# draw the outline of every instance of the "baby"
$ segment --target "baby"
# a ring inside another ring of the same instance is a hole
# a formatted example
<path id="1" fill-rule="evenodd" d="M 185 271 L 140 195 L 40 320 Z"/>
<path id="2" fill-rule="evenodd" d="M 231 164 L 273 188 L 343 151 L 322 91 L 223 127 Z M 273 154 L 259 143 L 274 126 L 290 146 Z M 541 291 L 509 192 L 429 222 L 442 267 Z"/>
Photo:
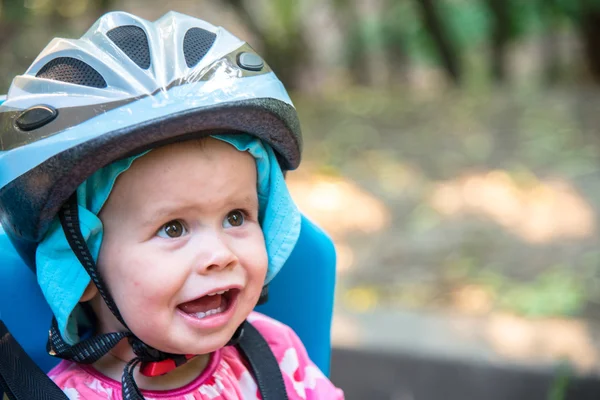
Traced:
<path id="1" fill-rule="evenodd" d="M 39 56 L 25 76 L 16 78 L 4 106 L 30 106 L 15 119 L 16 129 L 30 133 L 25 143 L 18 135 L 3 134 L 15 162 L 13 185 L 22 191 L 20 209 L 11 201 L 0 199 L 11 219 L 19 212 L 32 216 L 31 231 L 12 232 L 19 252 L 34 259 L 38 281 L 54 315 L 49 345 L 51 353 L 65 359 L 47 374 L 70 399 L 259 399 L 262 395 L 253 364 L 236 344 L 256 328 L 279 366 L 280 379 L 288 399 L 340 399 L 344 397 L 310 360 L 302 343 L 289 327 L 253 311 L 265 288 L 286 261 L 300 234 L 300 215 L 287 190 L 282 170 L 294 168 L 299 161 L 300 137 L 296 114 L 282 85 L 254 51 L 221 28 L 172 12 L 152 24 L 126 13 L 111 13 L 101 18 L 80 41 L 55 41 Z M 42 235 L 33 254 L 27 244 L 37 235 Z M 27 79 L 28 97 L 16 89 Z"/>

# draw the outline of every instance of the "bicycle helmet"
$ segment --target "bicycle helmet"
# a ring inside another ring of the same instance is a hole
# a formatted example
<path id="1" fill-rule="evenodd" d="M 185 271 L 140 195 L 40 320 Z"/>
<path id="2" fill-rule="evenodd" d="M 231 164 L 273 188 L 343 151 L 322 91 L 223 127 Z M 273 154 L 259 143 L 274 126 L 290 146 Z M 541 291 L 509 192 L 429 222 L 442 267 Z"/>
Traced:
<path id="1" fill-rule="evenodd" d="M 283 85 L 264 61 L 250 46 L 225 30 L 198 19 L 171 11 L 153 23 L 124 12 L 113 12 L 103 16 L 78 40 L 54 39 L 41 53 L 26 72 L 13 80 L 5 102 L 0 107 L 0 222 L 20 255 L 35 272 L 35 250 L 58 214 L 70 245 L 113 313 L 126 327 L 85 246 L 81 245 L 76 202 L 72 198 L 78 186 L 99 169 L 116 161 L 171 142 L 224 133 L 245 133 L 257 137 L 273 148 L 283 171 L 295 169 L 300 161 L 302 139 L 296 111 Z M 163 353 L 146 345 L 129 332 L 101 335 L 69 347 L 61 338 L 54 323 L 50 331 L 49 352 L 80 362 L 94 362 L 124 337 L 128 337 L 140 361 L 174 360 L 175 364 L 185 362 L 185 356 Z M 138 391 L 130 372 L 123 377 L 124 394 Z"/>
<path id="2" fill-rule="evenodd" d="M 102 17 L 78 40 L 54 38 L 24 74 L 14 78 L 5 102 L 0 106 L 0 221 L 17 250 L 31 268 L 35 269 L 34 260 L 35 246 L 43 237 L 60 207 L 84 180 L 98 169 L 118 159 L 173 141 L 213 133 L 238 131 L 257 136 L 275 150 L 283 170 L 295 169 L 299 165 L 302 141 L 297 114 L 284 87 L 261 57 L 247 44 L 225 30 L 198 19 L 171 11 L 153 23 L 123 12 L 113 12 Z"/>

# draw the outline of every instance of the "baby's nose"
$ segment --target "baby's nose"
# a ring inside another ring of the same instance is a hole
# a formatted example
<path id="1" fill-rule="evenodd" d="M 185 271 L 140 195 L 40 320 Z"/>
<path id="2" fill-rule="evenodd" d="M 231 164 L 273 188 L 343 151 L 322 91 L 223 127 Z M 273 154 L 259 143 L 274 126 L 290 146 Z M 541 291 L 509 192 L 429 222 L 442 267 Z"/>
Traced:
<path id="1" fill-rule="evenodd" d="M 200 256 L 197 263 L 197 268 L 199 273 L 204 273 L 212 271 L 221 270 L 233 266 L 238 260 L 236 254 L 224 240 L 216 235 L 214 235 L 212 240 L 206 241 L 202 244 L 202 249 L 200 252 Z"/>

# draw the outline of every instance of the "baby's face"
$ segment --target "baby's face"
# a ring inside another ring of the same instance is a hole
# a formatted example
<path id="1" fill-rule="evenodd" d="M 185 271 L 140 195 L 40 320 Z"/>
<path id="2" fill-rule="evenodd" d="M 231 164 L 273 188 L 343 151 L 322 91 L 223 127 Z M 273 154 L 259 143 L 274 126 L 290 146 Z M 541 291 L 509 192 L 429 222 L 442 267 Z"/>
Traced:
<path id="1" fill-rule="evenodd" d="M 107 202 L 100 214 L 104 229 L 104 236 L 98 260 L 98 266 L 122 315 L 132 332 L 149 345 L 166 352 L 190 354 L 206 354 L 224 346 L 257 303 L 265 278 L 268 262 L 263 234 L 258 221 L 258 203 L 256 185 L 256 164 L 252 156 L 216 139 L 207 139 L 204 143 L 190 142 L 169 145 L 155 150 L 135 161 L 129 170 L 119 177 Z M 101 332 L 114 332 L 120 326 L 102 301 L 95 309 L 99 316 Z"/>

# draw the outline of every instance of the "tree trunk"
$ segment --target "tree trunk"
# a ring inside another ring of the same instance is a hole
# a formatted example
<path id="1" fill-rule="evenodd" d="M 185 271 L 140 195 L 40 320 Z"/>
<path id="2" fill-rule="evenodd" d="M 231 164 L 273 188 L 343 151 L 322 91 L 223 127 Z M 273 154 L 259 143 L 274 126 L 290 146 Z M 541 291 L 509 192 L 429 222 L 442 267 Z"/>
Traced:
<path id="1" fill-rule="evenodd" d="M 416 0 L 421 10 L 423 20 L 426 27 L 430 34 L 432 39 L 438 50 L 441 61 L 451 81 L 457 85 L 460 83 L 462 74 L 458 51 L 452 40 L 446 27 L 439 13 L 434 0 Z"/>
<path id="2" fill-rule="evenodd" d="M 542 44 L 542 51 L 544 63 L 544 80 L 546 84 L 553 85 L 557 83 L 560 77 L 561 56 L 557 33 L 557 28 L 559 21 L 559 11 L 557 7 L 556 0 L 542 0 L 541 7 L 542 21 L 544 21 L 544 34 Z"/>
<path id="3" fill-rule="evenodd" d="M 29 10 L 23 6 L 23 2 L 3 2 L 0 0 L 0 51 L 3 51 L 6 46 L 22 31 L 24 25 L 24 21 L 29 15 Z"/>
<path id="4" fill-rule="evenodd" d="M 600 83 L 600 8 L 588 5 L 582 13 L 579 27 L 583 42 L 589 70 L 594 80 L 598 83 Z"/>
<path id="5" fill-rule="evenodd" d="M 491 42 L 491 70 L 492 76 L 496 82 L 500 83 L 505 81 L 507 76 L 506 57 L 506 49 L 510 36 L 510 19 L 509 10 L 510 4 L 505 0 L 486 0 L 487 5 L 494 18 Z"/>
<path id="6" fill-rule="evenodd" d="M 99 0 L 95 2 L 97 4 L 96 8 L 98 16 L 98 18 L 107 13 L 113 9 L 114 1 L 115 0 Z"/>
<path id="7" fill-rule="evenodd" d="M 345 42 L 347 54 L 348 70 L 355 84 L 366 86 L 370 84 L 369 75 L 368 56 L 367 47 L 363 36 L 359 29 L 361 22 L 354 2 L 350 2 L 353 4 L 348 4 L 344 7 L 338 7 L 338 14 L 342 14 L 342 18 L 344 21 L 346 36 Z"/>
<path id="8" fill-rule="evenodd" d="M 409 59 L 407 55 L 406 50 L 401 41 L 397 41 L 393 46 L 388 46 L 387 48 L 389 67 L 390 71 L 389 82 L 390 85 L 400 82 L 405 83 L 408 81 L 409 68 Z"/>
<path id="9" fill-rule="evenodd" d="M 404 34 L 402 27 L 399 27 L 397 22 L 400 17 L 399 12 L 393 8 L 398 0 L 386 0 L 383 9 L 391 10 L 389 14 L 383 16 L 384 26 L 383 36 L 385 41 L 384 48 L 387 56 L 386 60 L 388 64 L 388 87 L 392 88 L 396 83 L 407 83 L 409 79 L 409 67 L 410 61 L 407 50 L 406 45 L 407 40 Z"/>
<path id="10" fill-rule="evenodd" d="M 289 91 L 297 88 L 299 83 L 297 79 L 301 70 L 309 67 L 310 63 L 308 46 L 302 34 L 300 24 L 293 27 L 289 27 L 290 30 L 286 33 L 287 39 L 282 46 L 280 41 L 270 39 L 268 34 L 261 29 L 246 8 L 242 0 L 227 0 L 224 2 L 236 11 L 252 33 L 261 43 L 263 47 L 261 55 L 284 84 Z"/>
<path id="11" fill-rule="evenodd" d="M 19 28 L 19 24 L 14 23 L 6 21 L 0 21 L 0 51 L 4 50 L 5 46 L 12 41 L 12 40 L 17 34 L 20 30 Z"/>

